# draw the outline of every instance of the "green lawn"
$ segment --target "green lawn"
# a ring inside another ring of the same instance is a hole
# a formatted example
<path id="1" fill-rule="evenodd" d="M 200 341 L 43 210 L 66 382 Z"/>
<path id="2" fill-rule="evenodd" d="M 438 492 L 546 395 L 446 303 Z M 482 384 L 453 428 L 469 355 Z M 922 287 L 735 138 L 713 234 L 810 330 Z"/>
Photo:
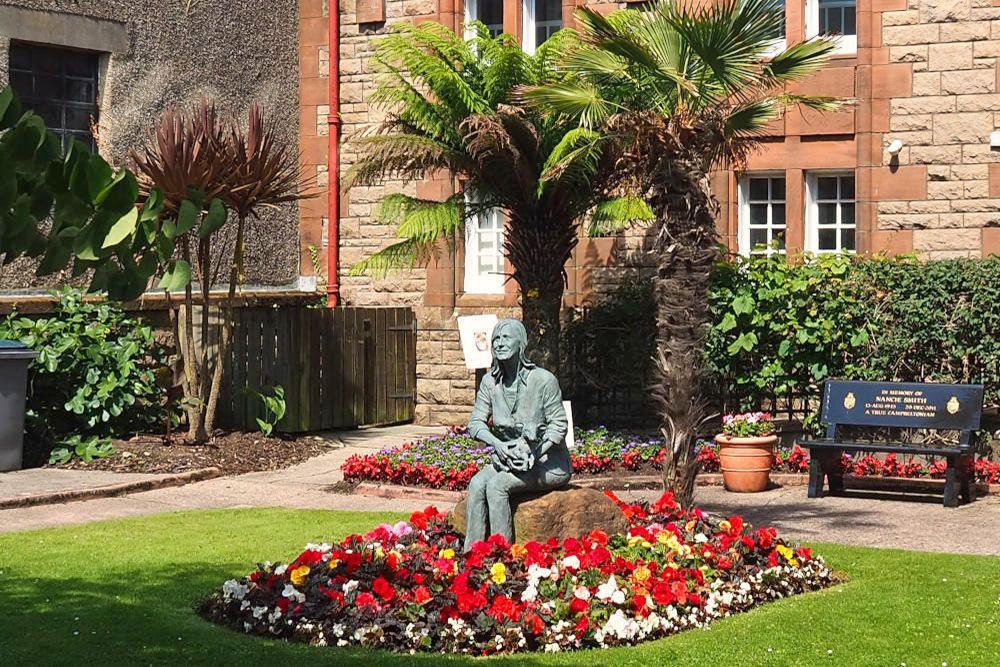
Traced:
<path id="1" fill-rule="evenodd" d="M 194 604 L 228 579 L 245 573 L 256 560 L 288 560 L 304 543 L 327 541 L 395 517 L 385 514 L 281 510 L 242 510 L 184 513 L 58 529 L 0 535 L 0 665 L 166 664 L 190 665 L 315 664 L 358 666 L 420 664 L 428 666 L 462 661 L 435 655 L 414 657 L 287 644 L 245 636 L 209 624 L 193 613 Z M 527 655 L 490 660 L 506 664 L 653 665 L 882 665 L 996 665 L 1000 657 L 1000 558 L 942 555 L 815 544 L 836 570 L 847 573 L 852 581 L 829 590 L 780 601 L 714 624 L 710 630 L 691 632 L 632 648 L 559 655 Z"/>

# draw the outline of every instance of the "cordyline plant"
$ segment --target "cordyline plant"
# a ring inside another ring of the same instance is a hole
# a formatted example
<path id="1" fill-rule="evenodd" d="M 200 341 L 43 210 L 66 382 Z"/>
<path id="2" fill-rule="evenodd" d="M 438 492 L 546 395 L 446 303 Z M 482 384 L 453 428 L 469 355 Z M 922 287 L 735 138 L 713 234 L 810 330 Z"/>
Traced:
<path id="1" fill-rule="evenodd" d="M 564 65 L 571 75 L 559 82 L 526 90 L 525 97 L 542 111 L 575 119 L 581 129 L 579 149 L 563 159 L 560 168 L 570 169 L 576 160 L 611 156 L 630 190 L 643 197 L 655 214 L 655 287 L 657 338 L 655 395 L 660 406 L 661 426 L 670 453 L 664 467 L 664 483 L 686 507 L 691 505 L 696 468 L 696 433 L 708 410 L 703 390 L 703 340 L 710 322 L 708 304 L 709 276 L 719 255 L 715 218 L 719 208 L 708 181 L 713 169 L 742 169 L 767 127 L 790 104 L 825 110 L 836 107 L 834 99 L 789 95 L 787 87 L 820 69 L 835 43 L 824 37 L 795 44 L 774 55 L 774 37 L 783 31 L 783 11 L 770 0 L 723 0 L 717 3 L 675 3 L 661 0 L 646 11 L 625 10 L 604 16 L 584 8 L 577 11 L 576 21 L 584 46 L 571 52 Z"/>
<path id="2" fill-rule="evenodd" d="M 375 216 L 379 221 L 397 225 L 398 241 L 352 267 L 352 273 L 384 274 L 388 269 L 409 268 L 432 259 L 445 241 L 452 242 L 481 213 L 500 208 L 507 217 L 503 250 L 513 269 L 511 276 L 519 288 L 523 318 L 535 360 L 555 373 L 559 367 L 560 307 L 566 281 L 565 265 L 578 242 L 580 220 L 589 216 L 590 234 L 614 233 L 634 221 L 651 219 L 652 213 L 641 199 L 620 196 L 607 173 L 615 166 L 597 152 L 580 149 L 575 122 L 512 104 L 512 92 L 520 87 L 558 81 L 561 76 L 556 65 L 569 41 L 564 33 L 544 42 L 533 56 L 525 54 L 509 34 L 491 38 L 485 26 L 476 22 L 474 37 L 467 41 L 439 23 L 427 22 L 417 26 L 401 24 L 377 45 L 373 61 L 381 74 L 371 100 L 387 113 L 384 122 L 373 132 L 355 139 L 360 158 L 345 175 L 344 189 L 380 184 L 393 179 L 414 181 L 444 173 L 462 188 L 443 202 L 394 193 L 384 198 Z M 549 168 L 567 157 L 574 157 L 565 168 Z"/>
<path id="3" fill-rule="evenodd" d="M 311 195 L 300 193 L 300 170 L 297 152 L 279 136 L 276 126 L 265 118 L 260 106 L 252 102 L 246 129 L 233 121 L 221 122 L 212 103 L 205 101 L 192 111 L 167 110 L 147 145 L 132 156 L 145 188 L 163 192 L 165 208 L 176 211 L 176 222 L 168 220 L 160 228 L 159 259 L 166 269 L 159 285 L 168 295 L 183 290 L 183 325 L 174 317 L 174 333 L 183 363 L 183 387 L 188 424 L 188 440 L 206 442 L 214 428 L 222 381 L 223 361 L 230 348 L 236 290 L 243 277 L 244 243 L 248 219 L 258 217 L 261 211 Z M 210 333 L 210 289 L 224 269 L 228 279 L 227 297 L 223 305 L 218 344 L 214 351 L 205 343 Z M 227 223 L 229 210 L 235 214 L 235 241 L 231 247 L 217 243 L 217 234 Z M 195 308 L 200 308 L 202 341 L 196 341 L 194 328 Z M 199 284 L 197 299 L 193 280 Z"/>

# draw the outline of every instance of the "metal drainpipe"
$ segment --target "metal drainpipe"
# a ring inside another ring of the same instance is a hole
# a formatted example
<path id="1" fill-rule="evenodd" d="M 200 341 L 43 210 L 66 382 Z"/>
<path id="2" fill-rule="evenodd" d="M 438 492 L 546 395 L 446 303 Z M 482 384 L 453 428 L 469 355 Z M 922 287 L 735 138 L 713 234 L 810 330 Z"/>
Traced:
<path id="1" fill-rule="evenodd" d="M 338 305 L 340 289 L 338 272 L 339 256 L 340 177 L 339 170 L 339 148 L 341 129 L 341 121 L 339 113 L 339 97 L 340 23 L 339 0 L 328 0 L 329 25 L 328 30 L 329 68 L 328 157 L 328 204 L 327 305 L 332 308 Z"/>

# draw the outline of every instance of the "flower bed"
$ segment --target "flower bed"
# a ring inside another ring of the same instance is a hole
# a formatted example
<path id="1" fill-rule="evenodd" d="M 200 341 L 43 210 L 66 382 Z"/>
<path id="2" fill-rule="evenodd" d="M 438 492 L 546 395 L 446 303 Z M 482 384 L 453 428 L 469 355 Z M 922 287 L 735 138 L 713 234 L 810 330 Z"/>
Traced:
<path id="1" fill-rule="evenodd" d="M 754 529 L 737 516 L 723 521 L 697 510 L 683 511 L 668 493 L 655 503 L 625 504 L 609 493 L 629 519 L 629 534 L 606 535 L 598 530 L 578 539 L 509 545 L 498 534 L 461 554 L 462 536 L 432 507 L 392 526 L 384 524 L 363 536 L 351 535 L 337 545 L 310 545 L 289 565 L 263 564 L 242 580 L 230 580 L 201 607 L 207 618 L 248 633 L 326 645 L 360 645 L 404 652 L 427 651 L 482 655 L 528 651 L 556 651 L 629 644 L 708 624 L 714 619 L 746 610 L 762 602 L 828 586 L 833 580 L 822 559 L 780 540 L 773 528 Z"/>
<path id="2" fill-rule="evenodd" d="M 489 461 L 489 449 L 468 435 L 465 429 L 453 427 L 447 435 L 429 438 L 382 450 L 376 454 L 351 456 L 341 467 L 346 481 L 369 481 L 456 490 L 463 490 L 482 465 Z M 640 436 L 612 433 L 603 428 L 576 431 L 576 444 L 571 453 L 574 474 L 595 475 L 626 471 L 630 472 L 659 471 L 666 454 L 661 440 Z M 843 471 L 848 475 L 939 479 L 945 476 L 946 462 L 942 460 L 918 461 L 900 461 L 894 453 L 881 458 L 868 455 L 855 457 L 845 454 L 842 460 Z M 776 450 L 772 468 L 776 472 L 803 473 L 809 470 L 809 452 L 796 445 L 790 449 Z M 703 472 L 719 472 L 718 446 L 705 440 L 700 444 L 697 458 Z M 976 482 L 1000 483 L 1000 463 L 979 458 L 975 463 Z"/>

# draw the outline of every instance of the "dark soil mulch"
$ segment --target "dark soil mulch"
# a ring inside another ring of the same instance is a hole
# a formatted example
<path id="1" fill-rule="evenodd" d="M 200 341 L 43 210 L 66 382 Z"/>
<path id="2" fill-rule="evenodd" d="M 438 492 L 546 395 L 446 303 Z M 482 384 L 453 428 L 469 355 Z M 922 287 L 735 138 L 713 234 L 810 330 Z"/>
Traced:
<path id="1" fill-rule="evenodd" d="M 76 459 L 65 464 L 50 467 L 69 469 L 146 473 L 179 473 L 212 466 L 220 468 L 226 475 L 279 469 L 290 466 L 335 449 L 339 445 L 315 436 L 282 437 L 266 437 L 259 433 L 249 432 L 231 432 L 217 435 L 206 445 L 188 445 L 178 438 L 169 443 L 161 436 L 138 436 L 128 441 L 114 441 L 115 454 L 106 458 L 94 460 L 88 464 Z"/>

